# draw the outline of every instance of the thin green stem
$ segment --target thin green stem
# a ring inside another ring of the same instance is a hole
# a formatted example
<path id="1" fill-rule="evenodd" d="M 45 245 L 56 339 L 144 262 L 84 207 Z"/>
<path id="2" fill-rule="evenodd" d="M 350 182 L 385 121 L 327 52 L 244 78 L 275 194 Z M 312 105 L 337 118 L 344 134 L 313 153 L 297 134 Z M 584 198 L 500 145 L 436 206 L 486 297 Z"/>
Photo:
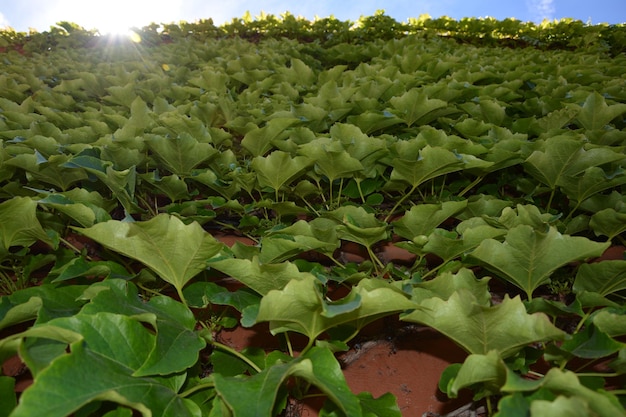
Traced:
<path id="1" fill-rule="evenodd" d="M 284 333 L 285 339 L 287 346 L 289 354 L 292 357 L 294 357 L 294 353 L 291 341 L 290 340 L 288 333 Z"/>
<path id="2" fill-rule="evenodd" d="M 197 385 L 178 395 L 181 396 L 179 397 L 185 398 L 196 392 L 206 389 L 213 388 L 215 385 L 215 383 L 211 381 L 212 382 L 208 382 Z"/>
<path id="3" fill-rule="evenodd" d="M 337 196 L 336 208 L 337 207 L 339 207 L 341 203 L 341 197 L 343 189 L 344 182 L 344 178 L 341 178 L 340 183 L 339 190 Z"/>
<path id="4" fill-rule="evenodd" d="M 355 181 L 357 185 L 357 189 L 358 189 L 361 200 L 364 205 L 366 201 L 362 191 L 361 184 L 361 180 L 359 180 L 355 178 Z"/>
<path id="5" fill-rule="evenodd" d="M 549 199 L 546 206 L 546 212 L 549 212 L 551 207 L 552 202 L 555 195 L 556 189 L 552 189 Z"/>
<path id="6" fill-rule="evenodd" d="M 378 258 L 369 246 L 366 247 L 366 248 L 370 258 L 376 267 L 377 271 L 378 272 L 385 267 L 381 260 Z"/>
<path id="7" fill-rule="evenodd" d="M 153 295 L 157 296 L 161 295 L 161 293 L 147 287 L 140 282 L 137 282 L 136 285 L 144 291 Z"/>
<path id="8" fill-rule="evenodd" d="M 82 254 L 82 251 L 75 246 L 64 238 L 63 237 L 59 237 L 60 242 L 62 243 L 68 248 L 73 251 L 77 254 Z M 90 260 L 90 261 L 93 260 L 89 255 L 85 255 L 85 259 Z"/>
<path id="9" fill-rule="evenodd" d="M 383 221 L 388 222 L 391 216 L 395 213 L 398 208 L 409 196 L 413 194 L 413 192 L 417 189 L 418 185 L 414 185 L 409 191 L 408 193 L 407 193 L 399 199 L 389 212 L 388 214 Z"/>
<path id="10" fill-rule="evenodd" d="M 468 192 L 484 179 L 484 176 L 478 176 L 478 177 L 464 188 L 458 195 L 460 197 L 464 196 L 466 192 L 467 193 Z"/>
<path id="11" fill-rule="evenodd" d="M 226 345 L 221 343 L 214 340 L 209 340 L 209 343 L 215 347 L 232 355 L 243 361 L 258 373 L 262 371 L 256 364 L 244 355 L 232 348 Z"/>
<path id="12" fill-rule="evenodd" d="M 176 287 L 177 292 L 179 296 L 181 302 L 187 307 L 188 307 L 188 304 L 185 298 L 183 293 L 182 288 Z"/>

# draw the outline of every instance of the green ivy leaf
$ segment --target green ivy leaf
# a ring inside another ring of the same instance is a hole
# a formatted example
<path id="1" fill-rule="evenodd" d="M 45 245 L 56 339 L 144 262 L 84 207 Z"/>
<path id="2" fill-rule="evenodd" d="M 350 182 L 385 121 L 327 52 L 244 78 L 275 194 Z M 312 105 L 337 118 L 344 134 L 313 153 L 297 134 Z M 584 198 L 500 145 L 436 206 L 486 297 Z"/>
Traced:
<path id="1" fill-rule="evenodd" d="M 401 316 L 401 320 L 422 323 L 435 329 L 448 337 L 471 354 L 486 354 L 494 349 L 504 358 L 512 355 L 528 344 L 541 341 L 562 339 L 565 333 L 551 324 L 547 316 L 540 313 L 528 314 L 519 296 L 512 299 L 506 295 L 502 303 L 491 307 L 481 304 L 469 290 L 460 289 L 447 300 L 435 297 L 421 301 L 419 309 Z"/>
<path id="2" fill-rule="evenodd" d="M 462 211 L 467 207 L 467 199 L 460 201 L 449 201 L 436 204 L 420 204 L 413 206 L 410 210 L 405 212 L 404 216 L 399 220 L 392 222 L 393 229 L 396 234 L 410 240 L 421 235 L 428 235 L 432 233 L 436 227 L 449 218 Z"/>
<path id="3" fill-rule="evenodd" d="M 368 279 L 363 279 L 351 290 L 350 294 L 340 301 L 333 304 L 325 301 L 322 295 L 320 282 L 313 275 L 301 280 L 294 280 L 288 283 L 283 290 L 272 290 L 262 300 L 257 318 L 258 322 L 268 321 L 270 325 L 270 331 L 274 334 L 289 331 L 293 331 L 306 335 L 311 342 L 327 330 L 340 325 L 349 325 L 358 330 L 367 324 L 381 317 L 401 311 L 416 308 L 415 304 L 408 300 L 405 294 L 382 280 Z"/>
<path id="4" fill-rule="evenodd" d="M 332 220 L 321 218 L 317 218 L 309 222 L 300 220 L 285 228 L 278 230 L 269 232 L 263 239 L 261 243 L 261 249 L 259 260 L 263 263 L 277 263 L 307 251 L 314 250 L 331 257 L 334 251 L 339 247 L 340 243 L 336 229 L 336 223 Z"/>
<path id="5" fill-rule="evenodd" d="M 27 247 L 38 241 L 44 242 L 52 246 L 52 241 L 40 224 L 36 215 L 37 204 L 34 200 L 24 197 L 14 197 L 6 201 L 0 203 L 0 259 L 8 255 L 9 249 L 14 246 L 18 246 Z"/>
<path id="6" fill-rule="evenodd" d="M 618 260 L 608 260 L 596 263 L 584 263 L 578 269 L 575 280 L 573 284 L 573 289 L 575 293 L 580 294 L 584 292 L 590 292 L 599 294 L 602 296 L 606 296 L 622 290 L 626 288 L 626 261 Z"/>
<path id="7" fill-rule="evenodd" d="M 543 145 L 543 150 L 536 150 L 526 159 L 525 166 L 531 175 L 550 187 L 550 189 L 555 189 L 557 185 L 563 185 L 566 177 L 572 177 L 584 172 L 587 168 L 624 160 L 625 156 L 608 148 L 592 148 L 588 150 L 584 149 L 584 142 L 579 139 L 573 139 L 568 136 L 557 136 L 549 139 Z"/>
<path id="8" fill-rule="evenodd" d="M 571 262 L 601 255 L 609 247 L 609 242 L 605 243 L 594 242 L 584 237 L 574 237 L 560 234 L 554 227 L 550 227 L 547 233 L 540 232 L 527 225 L 519 225 L 509 230 L 503 243 L 490 238 L 482 242 L 470 255 L 491 270 L 495 271 L 500 277 L 516 285 L 527 293 L 528 299 L 532 299 L 532 294 L 536 288 L 549 282 L 551 274 L 557 269 Z"/>
<path id="9" fill-rule="evenodd" d="M 95 284 L 85 291 L 82 298 L 92 300 L 81 310 L 81 314 L 114 313 L 132 317 L 153 327 L 157 337 L 150 349 L 143 347 L 148 355 L 140 366 L 136 367 L 134 376 L 165 375 L 181 372 L 192 366 L 198 360 L 198 352 L 205 347 L 205 341 L 195 331 L 196 320 L 192 312 L 187 307 L 167 296 L 156 296 L 145 302 L 139 297 L 137 289 L 133 283 L 122 280 L 109 279 L 100 283 Z"/>
<path id="10" fill-rule="evenodd" d="M 284 288 L 291 280 L 299 280 L 311 277 L 311 274 L 300 272 L 296 266 L 290 262 L 285 262 L 274 264 L 265 264 L 261 263 L 258 257 L 254 256 L 252 260 L 244 259 L 222 259 L 209 262 L 209 266 L 236 279 L 261 295 L 265 295 L 270 291 Z"/>
<path id="11" fill-rule="evenodd" d="M 616 209 L 608 208 L 597 212 L 592 215 L 590 220 L 589 225 L 596 235 L 597 236 L 604 235 L 610 241 L 620 234 L 626 231 L 626 213 L 616 211 Z"/>
<path id="12" fill-rule="evenodd" d="M 197 274 L 206 268 L 208 260 L 219 253 L 223 245 L 203 230 L 201 226 L 196 222 L 186 225 L 178 218 L 165 214 L 161 214 L 145 222 L 129 222 L 111 221 L 97 224 L 90 228 L 76 228 L 79 232 L 110 249 L 136 260 L 147 266 L 164 280 L 172 285 L 180 292 L 185 284 Z"/>
<path id="13" fill-rule="evenodd" d="M 266 125 L 260 128 L 256 127 L 252 130 L 246 133 L 240 145 L 249 152 L 253 157 L 262 156 L 272 149 L 272 142 L 277 140 L 284 135 L 286 129 L 295 124 L 300 123 L 299 119 L 290 117 L 286 118 L 279 117 L 267 121 Z"/>
<path id="14" fill-rule="evenodd" d="M 392 181 L 403 181 L 416 188 L 421 184 L 429 180 L 448 173 L 458 171 L 463 168 L 463 161 L 461 157 L 446 149 L 439 147 L 431 147 L 427 145 L 419 153 L 417 160 L 405 159 L 401 156 L 392 160 L 391 165 L 393 169 L 390 177 Z"/>
<path id="15" fill-rule="evenodd" d="M 602 129 L 614 119 L 622 114 L 626 113 L 626 104 L 619 103 L 608 106 L 605 99 L 599 92 L 595 91 L 589 95 L 582 106 L 573 105 L 580 109 L 580 110 L 576 118 L 583 128 L 590 130 L 598 130 Z"/>
<path id="16" fill-rule="evenodd" d="M 418 122 L 421 124 L 427 124 L 439 117 L 440 113 L 435 111 L 439 109 L 444 109 L 448 107 L 448 102 L 437 99 L 430 99 L 426 93 L 420 88 L 413 88 L 405 93 L 401 96 L 391 98 L 389 101 L 395 110 L 395 114 L 403 120 L 409 127 Z"/>
<path id="17" fill-rule="evenodd" d="M 351 393 L 339 364 L 334 356 L 328 349 L 313 347 L 303 355 L 289 362 L 276 364 L 251 377 L 246 378 L 234 377 L 225 377 L 219 374 L 214 375 L 216 389 L 219 395 L 237 417 L 248 417 L 267 416 L 271 415 L 280 389 L 290 376 L 296 376 L 316 386 L 334 402 L 346 415 L 358 417 L 362 415 L 361 406 L 357 396 Z"/>
<path id="18" fill-rule="evenodd" d="M 582 385 L 577 375 L 573 372 L 557 368 L 553 368 L 548 371 L 543 381 L 542 386 L 556 393 L 570 397 L 582 398 L 592 412 L 600 417 L 626 416 L 626 412 L 617 399 L 610 392 L 593 390 Z"/>
<path id="19" fill-rule="evenodd" d="M 45 325 L 53 333 L 57 329 L 66 329 L 82 336 L 70 344 L 70 353 L 58 357 L 44 370 L 38 374 L 32 386 L 24 392 L 17 407 L 11 416 L 32 416 L 46 409 L 46 415 L 52 417 L 63 417 L 72 413 L 89 403 L 95 401 L 109 401 L 128 406 L 137 410 L 144 415 L 163 416 L 196 416 L 198 412 L 197 407 L 193 402 L 180 398 L 176 393 L 181 385 L 180 377 L 159 378 L 137 377 L 132 375 L 147 357 L 150 350 L 145 348 L 154 344 L 154 338 L 140 322 L 129 317 L 107 313 L 102 313 L 95 315 L 80 315 L 69 318 L 58 319 Z M 38 337 L 34 331 L 24 336 Z"/>
<path id="20" fill-rule="evenodd" d="M 584 399 L 577 397 L 558 396 L 554 401 L 542 400 L 536 400 L 531 402 L 529 411 L 533 417 L 587 417 L 593 413 L 588 404 Z"/>
<path id="21" fill-rule="evenodd" d="M 479 394 L 474 396 L 475 400 L 482 397 L 499 393 L 507 378 L 507 369 L 498 352 L 493 350 L 483 354 L 472 354 L 467 357 L 449 387 L 449 392 L 453 397 L 457 397 L 458 393 L 461 389 L 475 385 L 480 384 Z"/>
<path id="22" fill-rule="evenodd" d="M 154 135 L 148 137 L 145 141 L 150 148 L 161 162 L 174 174 L 181 176 L 186 176 L 190 175 L 193 168 L 217 155 L 218 151 L 210 144 L 200 142 L 189 134 L 180 134 L 179 136 L 172 138 Z"/>
<path id="23" fill-rule="evenodd" d="M 346 240 L 357 243 L 369 248 L 374 244 L 388 237 L 388 226 L 385 222 L 378 220 L 374 214 L 367 212 L 362 206 L 344 206 L 332 211 L 326 212 L 325 215 L 335 220 L 340 224 L 337 227 L 337 234 L 340 239 Z"/>
<path id="24" fill-rule="evenodd" d="M 303 156 L 292 157 L 289 153 L 281 151 L 275 151 L 266 157 L 260 156 L 255 157 L 251 162 L 251 166 L 256 172 L 260 187 L 269 187 L 277 192 L 283 185 L 287 185 L 298 177 L 309 165 L 312 162 L 310 158 Z"/>
<path id="25" fill-rule="evenodd" d="M 490 278 L 485 278 L 478 280 L 471 269 L 463 268 L 454 274 L 447 272 L 438 275 L 434 279 L 415 284 L 412 293 L 412 300 L 418 304 L 427 299 L 435 297 L 439 298 L 443 300 L 447 300 L 457 291 L 463 289 L 470 291 L 479 305 L 489 306 L 491 301 L 491 295 L 488 284 Z"/>

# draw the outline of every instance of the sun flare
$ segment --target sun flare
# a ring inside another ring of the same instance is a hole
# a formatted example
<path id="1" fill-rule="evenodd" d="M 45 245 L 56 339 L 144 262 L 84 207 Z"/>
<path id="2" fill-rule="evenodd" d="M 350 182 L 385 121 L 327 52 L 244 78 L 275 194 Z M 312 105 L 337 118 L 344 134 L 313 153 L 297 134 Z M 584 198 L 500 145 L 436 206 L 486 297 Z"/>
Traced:
<path id="1" fill-rule="evenodd" d="M 64 20 L 72 21 L 87 29 L 95 29 L 103 35 L 131 36 L 131 28 L 144 26 L 153 22 L 158 23 L 167 23 L 179 20 L 179 15 L 181 2 L 176 0 L 110 0 L 106 2 L 99 2 L 67 0 L 59 2 L 65 16 Z"/>

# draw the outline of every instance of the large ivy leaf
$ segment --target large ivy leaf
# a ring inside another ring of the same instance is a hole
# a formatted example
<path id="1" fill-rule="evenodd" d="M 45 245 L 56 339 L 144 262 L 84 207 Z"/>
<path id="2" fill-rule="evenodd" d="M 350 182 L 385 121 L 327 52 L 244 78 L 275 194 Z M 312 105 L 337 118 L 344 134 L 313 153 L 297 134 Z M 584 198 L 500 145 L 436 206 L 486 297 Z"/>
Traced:
<path id="1" fill-rule="evenodd" d="M 571 262 L 601 255 L 609 246 L 610 242 L 602 243 L 595 242 L 583 237 L 574 237 L 560 234 L 553 226 L 545 233 L 541 232 L 528 225 L 519 225 L 509 230 L 503 243 L 490 238 L 482 242 L 470 255 L 491 270 L 495 271 L 500 277 L 516 285 L 527 293 L 528 299 L 532 299 L 532 294 L 536 288 L 549 282 L 551 274 L 557 269 Z"/>
<path id="2" fill-rule="evenodd" d="M 511 356 L 528 344 L 541 341 L 562 339 L 566 334 L 551 323 L 546 315 L 540 313 L 528 314 L 524 305 L 519 297 L 511 299 L 507 294 L 501 304 L 489 307 L 479 303 L 473 294 L 469 290 L 460 289 L 447 300 L 435 297 L 424 300 L 419 304 L 420 308 L 401 316 L 401 320 L 422 323 L 437 330 L 451 339 L 468 352 L 474 354 L 485 354 L 494 349 L 503 357 Z"/>
<path id="3" fill-rule="evenodd" d="M 121 171 L 115 170 L 111 161 L 104 161 L 95 156 L 86 154 L 77 156 L 69 160 L 64 166 L 71 168 L 82 168 L 88 173 L 93 175 L 109 188 L 113 194 L 123 206 L 127 213 L 131 213 L 140 212 L 141 210 L 137 205 L 135 201 L 136 177 L 136 170 L 135 165 L 129 168 Z"/>
<path id="4" fill-rule="evenodd" d="M 402 119 L 409 127 L 418 121 L 423 124 L 427 124 L 441 115 L 435 110 L 447 108 L 449 104 L 445 101 L 437 99 L 429 99 L 427 93 L 424 92 L 423 89 L 413 88 L 399 97 L 392 97 L 389 101 L 396 111 L 396 115 Z"/>
<path id="5" fill-rule="evenodd" d="M 563 184 L 564 178 L 578 175 L 588 168 L 622 160 L 626 157 L 625 156 L 608 148 L 594 148 L 587 150 L 584 149 L 582 140 L 573 139 L 568 136 L 559 136 L 548 139 L 545 143 L 542 150 L 535 151 L 526 159 L 526 168 L 529 173 L 543 183 L 554 189 L 559 185 Z"/>
<path id="6" fill-rule="evenodd" d="M 589 167 L 581 175 L 575 176 L 570 176 L 563 178 L 561 186 L 563 190 L 569 198 L 575 201 L 579 204 L 585 200 L 602 191 L 610 189 L 621 185 L 626 184 L 626 172 L 621 168 L 617 168 L 614 172 L 608 173 L 600 167 Z"/>
<path id="7" fill-rule="evenodd" d="M 36 323 L 44 323 L 54 318 L 68 316 L 77 313 L 84 303 L 84 301 L 78 299 L 85 287 L 81 285 L 65 286 L 60 287 L 53 284 L 44 284 L 27 288 L 17 291 L 10 295 L 1 297 L 0 300 L 0 329 L 30 320 L 36 320 Z"/>
<path id="8" fill-rule="evenodd" d="M 595 91 L 589 95 L 582 106 L 582 107 L 576 105 L 580 110 L 576 118 L 583 128 L 590 130 L 597 130 L 602 129 L 614 119 L 622 114 L 626 113 L 626 104 L 620 103 L 608 106 L 605 99 L 599 92 Z"/>
<path id="9" fill-rule="evenodd" d="M 193 168 L 218 154 L 218 152 L 211 144 L 200 142 L 189 134 L 182 134 L 174 138 L 154 135 L 145 140 L 146 143 L 164 165 L 174 174 L 182 176 L 190 175 Z"/>
<path id="10" fill-rule="evenodd" d="M 597 391 L 587 387 L 582 384 L 575 372 L 553 368 L 548 371 L 541 385 L 557 394 L 564 395 L 568 397 L 577 397 L 583 399 L 587 406 L 591 409 L 592 413 L 601 417 L 626 416 L 626 413 L 616 397 L 606 391 Z"/>
<path id="11" fill-rule="evenodd" d="M 266 125 L 260 128 L 257 127 L 246 133 L 241 143 L 242 147 L 248 151 L 253 157 L 265 155 L 269 151 L 272 149 L 272 142 L 279 139 L 285 134 L 285 130 L 291 126 L 301 121 L 295 117 L 291 118 L 284 118 L 280 117 L 269 120 Z"/>
<path id="12" fill-rule="evenodd" d="M 414 188 L 431 179 L 448 173 L 457 171 L 462 169 L 464 163 L 461 157 L 446 149 L 439 147 L 435 147 L 425 146 L 419 153 L 417 160 L 405 159 L 401 157 L 393 159 L 391 164 L 393 168 L 391 175 L 391 180 L 396 181 L 402 181 L 408 183 Z"/>
<path id="13" fill-rule="evenodd" d="M 467 207 L 467 199 L 460 201 L 449 201 L 436 204 L 420 204 L 413 206 L 410 210 L 405 212 L 404 216 L 400 219 L 392 223 L 394 232 L 400 236 L 410 240 L 418 236 L 424 235 L 428 235 L 433 232 L 436 227 L 449 218 L 462 211 Z"/>
<path id="14" fill-rule="evenodd" d="M 17 246 L 27 247 L 38 241 L 42 241 L 52 245 L 51 240 L 40 224 L 36 216 L 37 203 L 32 199 L 24 197 L 15 197 L 0 204 L 0 259 L 8 255 L 10 247 Z"/>
<path id="15" fill-rule="evenodd" d="M 235 417 L 253 417 L 270 416 L 281 387 L 290 376 L 296 376 L 316 386 L 325 394 L 347 415 L 357 417 L 362 416 L 361 404 L 357 396 L 352 394 L 346 382 L 339 364 L 333 354 L 327 349 L 314 347 L 300 357 L 289 362 L 270 366 L 261 372 L 249 378 L 225 377 L 218 374 L 214 375 L 216 390 L 232 411 Z"/>
<path id="16" fill-rule="evenodd" d="M 294 331 L 305 335 L 312 341 L 327 330 L 340 325 L 349 325 L 357 330 L 378 318 L 405 310 L 416 308 L 416 304 L 410 301 L 404 293 L 382 280 L 370 279 L 361 280 L 358 285 L 353 288 L 348 296 L 336 302 L 332 303 L 325 301 L 321 291 L 321 284 L 313 275 L 301 280 L 294 280 L 288 283 L 283 290 L 274 290 L 267 293 L 261 302 L 257 318 L 258 322 L 268 321 L 270 325 L 270 331 L 274 334 L 289 331 Z"/>
<path id="17" fill-rule="evenodd" d="M 12 415 L 17 417 L 37 415 L 46 409 L 46 415 L 52 417 L 63 417 L 76 411 L 90 402 L 99 401 L 109 401 L 128 406 L 138 411 L 144 416 L 198 416 L 199 411 L 194 403 L 178 396 L 177 392 L 181 385 L 181 377 L 177 375 L 165 378 L 134 377 L 133 373 L 141 366 L 148 356 L 149 350 L 145 348 L 154 344 L 154 336 L 138 321 L 125 316 L 107 313 L 101 313 L 94 315 L 79 315 L 68 318 L 57 319 L 45 325 L 49 330 L 50 336 L 54 337 L 55 329 L 63 329 L 81 335 L 79 339 L 70 344 L 70 353 L 58 357 L 45 369 L 38 374 L 32 386 L 23 393 L 17 406 Z M 37 337 L 36 332 L 30 332 L 23 335 Z"/>
<path id="18" fill-rule="evenodd" d="M 609 241 L 625 231 L 626 231 L 626 213 L 622 212 L 619 212 L 612 208 L 608 208 L 597 212 L 590 217 L 589 225 L 596 235 L 597 236 L 602 235 L 607 236 Z"/>
<path id="19" fill-rule="evenodd" d="M 626 289 L 626 261 L 620 260 L 608 260 L 596 263 L 586 263 L 581 265 L 578 269 L 573 286 L 573 290 L 578 294 L 585 292 L 599 293 L 602 297 Z"/>
<path id="20" fill-rule="evenodd" d="M 482 354 L 472 354 L 467 357 L 448 388 L 450 394 L 455 398 L 461 389 L 479 384 L 481 385 L 481 394 L 487 394 L 491 395 L 498 394 L 501 388 L 505 383 L 507 375 L 507 369 L 497 351 L 493 350 Z"/>
<path id="21" fill-rule="evenodd" d="M 87 178 L 87 174 L 81 170 L 71 169 L 64 165 L 71 158 L 67 155 L 52 155 L 47 158 L 42 155 L 36 150 L 34 154 L 20 154 L 4 162 L 8 166 L 14 166 L 22 169 L 27 172 L 27 178 L 34 183 L 39 182 L 53 185 L 59 189 L 64 191 L 69 189 L 72 184 Z"/>
<path id="22" fill-rule="evenodd" d="M 302 147 L 302 153 L 314 159 L 315 163 L 315 170 L 328 178 L 331 183 L 336 179 L 341 178 L 348 178 L 354 176 L 355 173 L 363 171 L 364 168 L 360 161 L 352 156 L 343 148 L 339 142 L 335 142 L 327 145 L 322 145 L 312 142 Z"/>
<path id="23" fill-rule="evenodd" d="M 318 218 L 309 222 L 300 220 L 285 228 L 268 233 L 262 240 L 261 249 L 259 260 L 263 263 L 277 263 L 307 251 L 314 250 L 322 253 L 330 257 L 340 244 L 336 229 L 336 223 L 330 219 Z"/>
<path id="24" fill-rule="evenodd" d="M 492 239 L 500 236 L 504 234 L 504 230 L 487 225 L 477 225 L 473 227 L 462 228 L 462 232 L 460 236 L 455 231 L 447 231 L 443 229 L 437 229 L 429 235 L 427 240 L 421 249 L 421 253 L 432 253 L 438 256 L 445 262 L 449 261 L 471 251 L 487 239 Z"/>
<path id="25" fill-rule="evenodd" d="M 441 273 L 434 279 L 418 283 L 414 287 L 412 291 L 412 300 L 418 304 L 427 299 L 435 297 L 445 300 L 449 299 L 453 294 L 459 290 L 464 289 L 471 292 L 479 305 L 489 306 L 491 301 L 491 294 L 488 286 L 489 278 L 485 278 L 478 280 L 471 269 L 462 268 L 455 274 L 448 272 Z"/>
<path id="26" fill-rule="evenodd" d="M 76 228 L 79 232 L 110 249 L 125 255 L 146 265 L 165 281 L 170 283 L 180 292 L 185 284 L 198 273 L 206 268 L 207 262 L 210 258 L 219 253 L 224 246 L 204 230 L 197 222 L 186 225 L 178 218 L 166 214 L 162 214 L 144 222 L 129 222 L 111 221 L 97 224 L 90 228 Z"/>
<path id="27" fill-rule="evenodd" d="M 374 244 L 388 237 L 388 226 L 385 222 L 378 220 L 374 214 L 366 211 L 363 207 L 351 206 L 344 206 L 332 211 L 326 212 L 325 215 L 339 222 L 336 230 L 339 238 L 357 243 L 369 248 Z"/>
<path id="28" fill-rule="evenodd" d="M 313 276 L 308 273 L 300 272 L 296 266 L 289 262 L 285 262 L 273 264 L 265 264 L 260 262 L 259 258 L 255 256 L 252 260 L 230 258 L 211 261 L 209 266 L 234 278 L 246 285 L 248 287 L 262 295 L 266 294 L 270 291 L 284 288 L 291 280 L 300 280 Z"/>
<path id="29" fill-rule="evenodd" d="M 277 192 L 284 185 L 292 181 L 307 168 L 312 161 L 308 157 L 302 156 L 292 157 L 289 153 L 281 151 L 275 151 L 266 157 L 260 156 L 255 157 L 251 162 L 251 166 L 257 173 L 257 178 L 261 187 L 269 187 Z"/>
<path id="30" fill-rule="evenodd" d="M 165 375 L 181 372 L 190 367 L 197 361 L 199 351 L 205 347 L 205 341 L 194 332 L 196 320 L 192 312 L 182 304 L 169 297 L 163 296 L 152 297 L 147 303 L 139 297 L 136 286 L 128 281 L 110 279 L 89 287 L 81 298 L 92 300 L 81 310 L 81 314 L 97 314 L 103 312 L 120 314 L 135 318 L 153 327 L 156 334 L 156 339 L 150 350 L 145 347 L 149 354 L 141 366 L 136 368 L 134 376 Z"/>

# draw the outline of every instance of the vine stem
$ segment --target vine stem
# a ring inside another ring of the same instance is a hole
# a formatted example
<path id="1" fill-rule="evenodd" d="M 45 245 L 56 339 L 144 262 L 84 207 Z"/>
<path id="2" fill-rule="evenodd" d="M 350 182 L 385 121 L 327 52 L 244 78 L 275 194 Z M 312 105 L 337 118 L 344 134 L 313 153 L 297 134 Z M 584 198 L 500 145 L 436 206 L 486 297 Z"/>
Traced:
<path id="1" fill-rule="evenodd" d="M 409 191 L 408 193 L 407 193 L 399 199 L 390 211 L 383 221 L 387 222 L 397 209 L 409 196 L 413 194 L 416 189 L 417 189 L 418 185 L 414 185 Z"/>
<path id="2" fill-rule="evenodd" d="M 226 345 L 211 339 L 209 343 L 215 347 L 228 353 L 238 358 L 243 361 L 247 364 L 258 373 L 263 372 L 257 365 L 244 355 L 232 348 Z"/>
<path id="3" fill-rule="evenodd" d="M 185 398 L 190 395 L 198 391 L 205 390 L 203 389 L 213 388 L 215 385 L 215 383 L 211 381 L 212 382 L 208 382 L 197 385 L 178 395 L 181 397 Z"/>

